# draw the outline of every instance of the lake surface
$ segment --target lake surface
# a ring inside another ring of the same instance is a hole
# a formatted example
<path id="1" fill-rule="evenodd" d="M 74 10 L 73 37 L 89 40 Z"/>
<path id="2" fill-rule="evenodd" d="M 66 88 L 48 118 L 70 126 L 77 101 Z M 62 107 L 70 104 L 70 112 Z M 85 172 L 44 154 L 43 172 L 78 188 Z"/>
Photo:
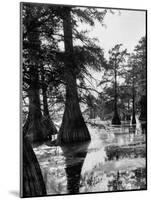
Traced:
<path id="1" fill-rule="evenodd" d="M 74 145 L 58 146 L 51 146 L 49 142 L 33 147 L 36 155 L 40 165 L 46 186 L 47 192 L 48 195 L 55 194 L 66 194 L 96 192 L 127 190 L 135 190 L 146 189 L 146 134 L 143 134 L 139 123 L 137 123 L 136 127 L 130 127 L 126 125 L 118 126 L 103 125 L 95 126 L 90 125 L 88 126 L 91 136 L 91 141 Z"/>

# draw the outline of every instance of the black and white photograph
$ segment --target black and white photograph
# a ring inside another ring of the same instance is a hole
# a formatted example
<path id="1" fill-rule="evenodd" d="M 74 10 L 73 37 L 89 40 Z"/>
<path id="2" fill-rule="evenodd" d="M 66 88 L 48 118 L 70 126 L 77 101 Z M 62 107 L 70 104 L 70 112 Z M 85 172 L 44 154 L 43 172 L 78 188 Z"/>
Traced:
<path id="1" fill-rule="evenodd" d="M 143 9 L 131 8 L 98 7 L 65 5 L 40 3 L 21 2 L 20 7 L 20 80 L 21 89 L 20 93 L 21 105 L 20 163 L 20 197 L 32 197 L 81 194 L 104 193 L 126 191 L 136 191 L 147 190 L 147 67 L 147 10 Z"/>

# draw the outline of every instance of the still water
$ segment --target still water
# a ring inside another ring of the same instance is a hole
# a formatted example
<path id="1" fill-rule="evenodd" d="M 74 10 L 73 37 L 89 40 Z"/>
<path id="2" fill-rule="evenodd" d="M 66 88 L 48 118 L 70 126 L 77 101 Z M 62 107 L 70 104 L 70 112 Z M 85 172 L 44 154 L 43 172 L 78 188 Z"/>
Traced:
<path id="1" fill-rule="evenodd" d="M 91 141 L 85 143 L 73 145 L 59 146 L 51 146 L 49 142 L 43 144 L 35 147 L 34 150 L 40 165 L 46 186 L 47 192 L 48 195 L 55 194 L 60 194 L 96 192 L 128 190 L 146 189 L 146 134 L 143 134 L 139 124 L 135 127 L 130 127 L 123 125 L 119 127 L 107 126 L 88 126 L 91 136 Z"/>

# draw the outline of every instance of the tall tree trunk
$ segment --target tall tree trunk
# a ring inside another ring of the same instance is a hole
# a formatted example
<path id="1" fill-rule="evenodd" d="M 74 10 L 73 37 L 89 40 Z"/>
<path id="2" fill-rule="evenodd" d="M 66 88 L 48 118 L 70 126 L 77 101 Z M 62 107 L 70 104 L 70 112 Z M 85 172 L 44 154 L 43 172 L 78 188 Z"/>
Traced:
<path id="1" fill-rule="evenodd" d="M 36 69 L 31 67 L 30 72 L 31 77 L 30 86 L 28 90 L 29 102 L 29 111 L 27 120 L 23 128 L 24 136 L 28 137 L 28 139 L 32 142 L 42 141 L 48 139 L 49 135 L 49 134 L 42 120 L 42 115 L 40 105 L 39 88 L 38 73 Z"/>
<path id="2" fill-rule="evenodd" d="M 130 121 L 131 119 L 131 115 L 129 114 L 130 104 L 130 100 L 128 98 L 127 109 L 128 111 L 126 115 L 126 120 Z"/>
<path id="3" fill-rule="evenodd" d="M 64 62 L 65 64 L 65 69 L 66 89 L 66 98 L 65 109 L 64 113 L 61 127 L 59 131 L 58 141 L 61 143 L 78 142 L 87 141 L 85 140 L 90 140 L 90 135 L 87 127 L 85 123 L 80 109 L 76 82 L 76 72 L 75 74 L 76 68 L 76 64 L 74 61 L 73 50 L 72 29 L 70 8 L 68 7 L 67 7 L 63 10 L 65 11 L 64 16 L 63 23 L 64 35 L 65 53 L 66 57 Z"/>
<path id="4" fill-rule="evenodd" d="M 141 98 L 140 104 L 141 108 L 141 113 L 139 119 L 141 122 L 142 129 L 142 133 L 146 133 L 147 131 L 147 99 L 146 95 L 143 95 Z"/>
<path id="5" fill-rule="evenodd" d="M 39 164 L 33 150 L 31 145 L 30 144 L 25 137 L 23 140 L 23 169 L 22 167 L 23 173 L 22 187 L 23 186 L 21 193 L 21 197 L 28 197 L 41 196 L 46 195 L 46 190 L 45 185 L 41 171 Z"/>
<path id="6" fill-rule="evenodd" d="M 133 68 L 133 81 L 132 85 L 133 83 L 132 87 L 133 99 L 132 97 L 133 101 L 133 105 L 132 118 L 132 124 L 136 124 L 135 111 L 135 92 L 134 79 L 134 66 Z"/>
<path id="7" fill-rule="evenodd" d="M 147 96 L 146 95 L 142 95 L 140 102 L 141 109 L 141 113 L 139 119 L 139 120 L 144 121 L 148 120 L 147 119 Z"/>
<path id="8" fill-rule="evenodd" d="M 114 76 L 115 80 L 115 81 L 114 85 L 115 83 L 114 90 L 115 90 L 114 93 L 114 112 L 112 120 L 112 124 L 115 125 L 120 125 L 121 123 L 118 113 L 117 106 L 117 74 L 116 63 L 115 65 L 114 74 L 115 78 Z"/>
<path id="9" fill-rule="evenodd" d="M 39 82 L 39 72 L 41 64 L 41 61 L 39 60 L 40 54 L 40 48 L 41 43 L 39 37 L 39 30 L 38 22 L 32 18 L 29 13 L 30 18 L 25 19 L 29 22 L 26 24 L 27 34 L 27 41 L 28 45 L 26 44 L 28 46 L 29 62 L 28 60 L 30 78 L 28 91 L 29 103 L 29 111 L 27 120 L 23 128 L 24 137 L 26 135 L 31 142 L 43 141 L 44 140 L 49 138 L 49 134 L 42 120 L 42 115 L 41 111 L 40 102 L 39 87 L 40 89 Z"/>
<path id="10" fill-rule="evenodd" d="M 48 107 L 47 94 L 47 85 L 45 84 L 44 75 L 44 71 L 42 68 L 42 75 L 41 73 L 42 81 L 42 87 L 43 103 L 43 110 L 44 108 L 43 113 L 43 122 L 48 130 L 49 132 L 49 137 L 50 137 L 55 134 L 57 134 L 57 130 L 50 116 Z"/>

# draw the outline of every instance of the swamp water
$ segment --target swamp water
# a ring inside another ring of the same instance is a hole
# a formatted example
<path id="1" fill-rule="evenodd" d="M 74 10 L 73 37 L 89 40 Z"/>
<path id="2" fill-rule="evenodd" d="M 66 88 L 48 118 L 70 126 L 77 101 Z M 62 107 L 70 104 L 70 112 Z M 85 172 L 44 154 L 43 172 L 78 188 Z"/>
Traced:
<path id="1" fill-rule="evenodd" d="M 46 186 L 47 192 L 48 195 L 61 194 L 66 194 L 96 192 L 127 190 L 135 190 L 146 189 L 146 134 L 143 134 L 139 124 L 135 128 L 124 125 L 120 126 L 88 126 L 91 136 L 91 141 L 74 145 L 58 146 L 51 146 L 49 142 L 34 147 L 34 151 L 36 155 L 40 165 Z"/>

